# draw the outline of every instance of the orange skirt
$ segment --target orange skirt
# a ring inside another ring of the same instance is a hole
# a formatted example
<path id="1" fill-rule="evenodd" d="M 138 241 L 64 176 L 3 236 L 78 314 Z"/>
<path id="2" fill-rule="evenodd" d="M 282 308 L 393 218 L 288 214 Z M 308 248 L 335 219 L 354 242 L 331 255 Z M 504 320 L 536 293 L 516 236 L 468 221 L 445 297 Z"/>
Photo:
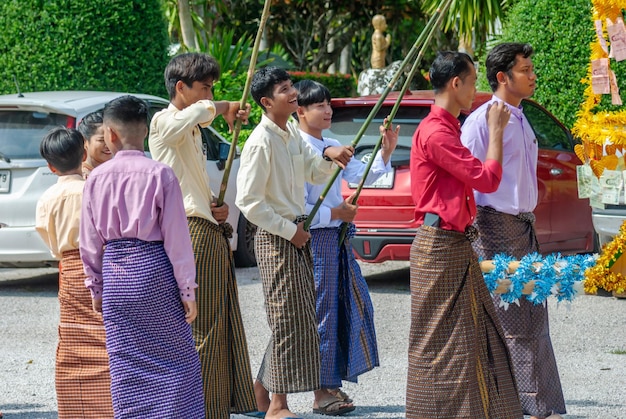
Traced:
<path id="1" fill-rule="evenodd" d="M 55 378 L 59 418 L 113 418 L 113 413 L 110 388 L 109 364 L 105 344 L 105 332 L 101 315 L 93 311 L 91 296 L 84 282 L 85 276 L 78 249 L 63 253 L 60 275 L 59 298 L 60 307 L 59 340 L 56 353 Z"/>

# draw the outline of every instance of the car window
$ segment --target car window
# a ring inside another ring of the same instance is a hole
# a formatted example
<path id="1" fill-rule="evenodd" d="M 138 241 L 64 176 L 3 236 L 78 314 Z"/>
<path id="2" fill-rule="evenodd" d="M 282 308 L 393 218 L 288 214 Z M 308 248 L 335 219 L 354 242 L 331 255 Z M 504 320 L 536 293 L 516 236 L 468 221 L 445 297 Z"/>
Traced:
<path id="1" fill-rule="evenodd" d="M 40 159 L 39 147 L 41 140 L 50 129 L 56 126 L 62 125 L 66 126 L 71 123 L 73 118 L 66 115 L 50 113 L 27 111 L 0 111 L 0 151 L 6 158 L 13 159 Z"/>
<path id="2" fill-rule="evenodd" d="M 346 146 L 352 142 L 366 120 L 372 108 L 373 107 L 355 106 L 347 107 L 333 107 L 333 113 L 332 124 L 329 130 L 325 130 L 323 135 L 327 137 L 336 139 Z M 430 110 L 430 106 L 418 106 L 412 107 L 406 106 L 399 108 L 393 121 L 393 126 L 400 125 L 401 129 L 398 141 L 398 145 L 410 148 L 412 143 L 412 138 L 415 131 L 420 122 L 426 117 Z M 392 110 L 392 106 L 383 106 L 379 111 L 367 128 L 363 136 L 358 145 L 360 146 L 376 144 L 380 136 L 379 127 Z"/>
<path id="3" fill-rule="evenodd" d="M 220 138 L 211 130 L 212 129 L 200 127 L 200 133 L 201 131 L 203 150 L 208 160 L 212 160 L 214 161 L 219 160 L 220 156 L 219 146 L 221 142 Z"/>
<path id="4" fill-rule="evenodd" d="M 547 149 L 565 150 L 572 151 L 573 147 L 570 133 L 551 115 L 535 104 L 528 101 L 523 101 L 523 110 L 532 127 L 538 142 L 540 148 Z"/>
<path id="5" fill-rule="evenodd" d="M 148 127 L 149 125 L 150 127 L 150 122 L 155 114 L 165 108 L 169 105 L 159 102 L 154 102 L 148 101 L 149 105 Z M 148 143 L 149 133 L 144 140 L 144 151 L 149 152 L 149 147 Z"/>

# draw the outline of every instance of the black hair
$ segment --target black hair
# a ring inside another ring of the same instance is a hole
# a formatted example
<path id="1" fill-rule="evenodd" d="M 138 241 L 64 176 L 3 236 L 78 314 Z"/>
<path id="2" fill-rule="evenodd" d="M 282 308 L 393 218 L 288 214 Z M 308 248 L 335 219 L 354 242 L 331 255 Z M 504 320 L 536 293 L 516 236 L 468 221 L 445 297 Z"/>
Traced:
<path id="1" fill-rule="evenodd" d="M 85 151 L 84 140 L 83 136 L 78 130 L 61 126 L 51 129 L 43 138 L 40 144 L 40 154 L 50 165 L 60 172 L 64 173 L 81 167 Z"/>
<path id="2" fill-rule="evenodd" d="M 310 80 L 301 80 L 294 84 L 294 86 L 298 92 L 298 106 L 308 106 L 312 104 L 322 103 L 327 100 L 330 104 L 331 98 L 330 91 L 322 84 L 316 81 Z"/>
<path id="3" fill-rule="evenodd" d="M 274 86 L 284 81 L 292 79 L 291 78 L 287 71 L 281 68 L 271 66 L 269 67 L 261 68 L 254 74 L 251 83 L 251 94 L 256 103 L 265 111 L 265 108 L 260 101 L 262 97 L 273 98 L 273 92 Z"/>
<path id="4" fill-rule="evenodd" d="M 464 53 L 455 51 L 440 51 L 431 66 L 429 73 L 430 81 L 435 92 L 438 93 L 445 88 L 447 82 L 457 76 L 463 79 L 470 73 L 474 64 L 470 56 Z"/>
<path id="5" fill-rule="evenodd" d="M 498 85 L 497 74 L 500 72 L 504 72 L 510 77 L 512 77 L 512 69 L 515 65 L 517 61 L 517 56 L 522 55 L 524 59 L 529 57 L 534 53 L 532 46 L 527 43 L 503 43 L 494 47 L 489 53 L 486 59 L 486 75 L 492 91 L 496 92 Z"/>
<path id="6" fill-rule="evenodd" d="M 219 80 L 220 74 L 220 67 L 216 59 L 207 54 L 201 53 L 183 53 L 172 58 L 166 67 L 164 72 L 165 86 L 168 92 L 171 101 L 176 95 L 176 84 L 179 80 L 183 82 L 189 87 L 193 86 L 193 82 L 198 81 L 202 82 L 208 79 L 215 81 Z"/>
<path id="7" fill-rule="evenodd" d="M 124 95 L 112 100 L 105 105 L 103 112 L 103 122 L 111 121 L 115 123 L 128 124 L 143 124 L 147 126 L 148 122 L 149 108 L 147 102 L 132 95 Z"/>
<path id="8" fill-rule="evenodd" d="M 90 138 L 96 133 L 97 129 L 101 126 L 103 122 L 102 115 L 102 111 L 100 110 L 88 114 L 82 118 L 77 128 L 78 130 L 83 136 L 86 142 L 89 142 Z"/>

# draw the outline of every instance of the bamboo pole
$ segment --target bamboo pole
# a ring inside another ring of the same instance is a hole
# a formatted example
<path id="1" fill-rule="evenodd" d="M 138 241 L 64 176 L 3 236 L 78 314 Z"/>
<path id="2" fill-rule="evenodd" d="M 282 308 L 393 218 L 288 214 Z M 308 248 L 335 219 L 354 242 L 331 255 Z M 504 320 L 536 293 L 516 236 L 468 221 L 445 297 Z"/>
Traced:
<path id="1" fill-rule="evenodd" d="M 414 56 L 418 53 L 418 49 L 422 44 L 429 33 L 439 28 L 439 26 L 435 26 L 435 22 L 439 20 L 438 17 L 444 14 L 444 11 L 448 9 L 453 0 L 442 0 L 442 6 L 431 17 L 404 59 L 401 63 L 399 68 L 381 94 L 377 102 L 370 112 L 351 144 L 354 148 L 361 139 L 372 120 L 381 108 L 384 101 L 393 87 L 397 82 L 408 63 L 413 60 Z M 342 169 L 337 168 L 316 202 L 304 224 L 304 229 L 308 231 L 313 218 Z"/>
<path id="2" fill-rule="evenodd" d="M 394 118 L 401 104 L 401 100 L 408 89 L 412 79 L 416 72 L 423 57 L 424 53 L 433 37 L 436 28 L 439 28 L 443 20 L 445 13 L 451 2 L 449 0 L 448 3 L 443 5 L 443 9 L 438 9 L 436 13 L 437 17 L 434 27 L 428 34 L 419 52 L 403 85 L 396 101 L 387 119 L 385 129 L 389 128 L 392 124 Z M 372 152 L 372 156 L 367 163 L 366 168 L 354 194 L 355 195 L 352 201 L 353 206 L 357 201 L 359 196 L 363 188 L 367 177 L 370 171 L 376 156 L 381 146 L 385 134 L 381 134 Z M 339 244 L 343 243 L 348 227 L 348 223 L 343 222 L 339 238 Z"/>
<path id="3" fill-rule="evenodd" d="M 240 104 L 240 109 L 245 109 L 253 75 L 255 71 L 260 44 L 265 26 L 269 16 L 271 0 L 265 0 L 264 6 L 253 48 L 248 69 L 247 76 Z M 223 204 L 233 160 L 236 154 L 237 145 L 242 123 L 241 119 L 237 119 L 235 123 L 230 149 L 225 165 L 224 172 L 216 205 L 218 206 L 224 205 Z"/>

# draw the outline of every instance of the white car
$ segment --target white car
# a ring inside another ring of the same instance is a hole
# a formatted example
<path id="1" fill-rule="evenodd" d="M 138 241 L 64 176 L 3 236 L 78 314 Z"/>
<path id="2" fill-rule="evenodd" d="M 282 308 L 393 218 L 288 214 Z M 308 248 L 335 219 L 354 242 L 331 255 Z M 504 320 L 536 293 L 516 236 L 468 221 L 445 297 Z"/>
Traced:
<path id="1" fill-rule="evenodd" d="M 56 266 L 58 262 L 53 257 L 35 229 L 35 212 L 37 200 L 47 188 L 56 182 L 57 178 L 48 168 L 46 163 L 39 153 L 39 142 L 50 128 L 60 125 L 75 128 L 85 115 L 103 108 L 110 100 L 125 94 L 118 92 L 77 91 L 49 91 L 7 95 L 0 95 L 0 267 L 29 267 Z M 228 220 L 235 230 L 231 242 L 237 266 L 254 266 L 256 262 L 253 249 L 255 227 L 244 218 L 234 203 L 236 191 L 236 177 L 239 166 L 239 158 L 233 161 L 225 198 L 230 210 Z M 207 166 L 213 192 L 217 194 L 223 177 L 224 160 L 228 154 L 229 143 L 211 128 L 203 129 L 203 141 L 207 150 Z M 147 101 L 150 107 L 150 116 L 168 105 L 168 101 L 159 97 L 142 94 L 132 94 Z"/>

